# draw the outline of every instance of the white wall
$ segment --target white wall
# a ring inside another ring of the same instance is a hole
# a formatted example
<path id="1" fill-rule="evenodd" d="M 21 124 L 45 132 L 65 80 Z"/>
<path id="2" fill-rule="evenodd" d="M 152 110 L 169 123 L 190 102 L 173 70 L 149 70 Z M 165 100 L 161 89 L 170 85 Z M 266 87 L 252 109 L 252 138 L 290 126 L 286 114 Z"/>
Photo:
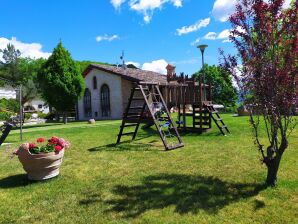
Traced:
<path id="1" fill-rule="evenodd" d="M 16 99 L 16 91 L 10 88 L 0 88 L 0 99 L 4 98 L 9 99 Z"/>
<path id="2" fill-rule="evenodd" d="M 123 111 L 122 90 L 122 80 L 120 76 L 97 70 L 98 69 L 92 69 L 85 78 L 85 84 L 87 89 L 88 87 L 91 93 L 92 111 L 92 117 L 86 117 L 85 118 L 84 112 L 83 97 L 79 100 L 78 105 L 78 112 L 79 120 L 88 120 L 92 118 L 99 120 L 102 119 L 121 119 Z M 102 117 L 102 113 L 100 105 L 100 89 L 103 84 L 107 84 L 109 86 L 110 94 L 110 98 L 111 116 L 107 118 L 108 117 Z M 97 89 L 93 89 L 93 78 L 95 75 L 97 78 Z M 97 112 L 98 116 L 95 116 L 95 112 Z"/>

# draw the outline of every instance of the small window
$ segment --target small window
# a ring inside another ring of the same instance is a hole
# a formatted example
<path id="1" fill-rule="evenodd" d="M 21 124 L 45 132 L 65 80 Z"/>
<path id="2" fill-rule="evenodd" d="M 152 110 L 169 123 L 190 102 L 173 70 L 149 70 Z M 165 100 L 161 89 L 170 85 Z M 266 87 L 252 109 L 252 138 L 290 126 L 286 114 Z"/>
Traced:
<path id="1" fill-rule="evenodd" d="M 98 117 L 98 112 L 95 112 L 95 117 Z"/>
<path id="2" fill-rule="evenodd" d="M 91 93 L 89 89 L 87 88 L 86 87 L 84 94 L 84 100 L 83 98 L 84 105 L 84 113 L 85 117 L 91 117 L 92 115 L 91 97 Z"/>
<path id="3" fill-rule="evenodd" d="M 39 109 L 42 109 L 43 107 L 42 103 L 41 105 L 40 103 L 38 106 Z"/>
<path id="4" fill-rule="evenodd" d="M 97 89 L 97 79 L 94 75 L 93 80 L 93 89 Z"/>

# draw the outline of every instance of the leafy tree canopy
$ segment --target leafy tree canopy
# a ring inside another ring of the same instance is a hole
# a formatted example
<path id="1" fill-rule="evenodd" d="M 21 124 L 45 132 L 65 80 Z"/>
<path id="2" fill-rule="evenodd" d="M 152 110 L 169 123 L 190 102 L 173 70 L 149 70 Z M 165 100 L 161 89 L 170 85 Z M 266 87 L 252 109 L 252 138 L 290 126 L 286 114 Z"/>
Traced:
<path id="1" fill-rule="evenodd" d="M 35 98 L 38 94 L 37 77 L 37 73 L 41 66 L 45 60 L 41 59 L 34 60 L 29 58 L 21 58 L 21 54 L 19 50 L 15 49 L 14 45 L 8 44 L 6 48 L 2 50 L 0 50 L 3 54 L 3 62 L 1 62 L 0 71 L 0 77 L 4 78 L 12 82 L 9 84 L 14 87 L 19 86 L 17 85 L 22 85 L 22 105 L 29 101 Z M 2 81 L 0 85 L 4 85 L 8 83 Z"/>
<path id="2" fill-rule="evenodd" d="M 235 88 L 232 83 L 232 78 L 231 74 L 230 74 L 220 67 L 214 65 L 210 66 L 206 64 L 205 64 L 203 68 L 199 71 L 194 74 L 194 76 L 199 78 L 203 77 L 203 74 L 205 74 L 205 83 L 207 84 L 211 84 L 212 88 L 212 98 L 215 103 L 222 104 L 225 106 L 234 106 L 236 102 L 237 98 L 237 92 Z"/>
<path id="3" fill-rule="evenodd" d="M 38 78 L 40 85 L 42 93 L 43 98 L 52 106 L 59 111 L 68 111 L 73 109 L 78 99 L 82 96 L 84 88 L 84 80 L 76 63 L 72 58 L 69 52 L 63 47 L 60 41 L 56 48 L 54 49 L 52 54 L 44 64 L 38 74 Z"/>

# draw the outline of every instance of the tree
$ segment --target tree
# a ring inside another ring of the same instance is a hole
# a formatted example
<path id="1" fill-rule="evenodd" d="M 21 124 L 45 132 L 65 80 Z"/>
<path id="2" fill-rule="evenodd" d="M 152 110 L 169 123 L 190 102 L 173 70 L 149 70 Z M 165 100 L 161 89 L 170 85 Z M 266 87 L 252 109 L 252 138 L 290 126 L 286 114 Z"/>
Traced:
<path id="1" fill-rule="evenodd" d="M 14 45 L 10 44 L 8 44 L 6 48 L 2 50 L 0 48 L 0 53 L 2 53 L 3 54 L 2 59 L 3 57 L 3 62 L 1 62 L 2 66 L 1 67 L 0 73 L 1 77 L 9 80 L 13 83 L 15 84 L 14 87 L 19 86 L 17 85 L 21 84 L 22 78 L 21 73 L 19 67 L 21 53 L 19 50 L 15 49 Z M 2 85 L 4 84 L 2 83 L 1 83 Z"/>
<path id="2" fill-rule="evenodd" d="M 38 74 L 38 78 L 42 92 L 42 95 L 45 100 L 58 111 L 63 112 L 64 116 L 64 122 L 66 122 L 66 112 L 72 110 L 80 97 L 82 96 L 84 89 L 84 80 L 80 72 L 78 67 L 75 62 L 71 57 L 70 53 L 63 47 L 60 41 L 57 46 L 53 51 L 52 55 L 48 59 L 43 65 L 39 73 Z"/>
<path id="3" fill-rule="evenodd" d="M 235 87 L 233 87 L 232 80 L 232 76 L 226 71 L 220 67 L 214 65 L 210 66 L 208 65 L 204 65 L 204 66 L 200 71 L 195 73 L 194 76 L 197 77 L 202 77 L 204 72 L 205 76 L 205 81 L 207 84 L 211 84 L 212 88 L 212 97 L 213 101 L 219 104 L 223 104 L 225 106 L 234 106 L 237 99 L 237 92 Z"/>
<path id="4" fill-rule="evenodd" d="M 293 1 L 290 9 L 284 10 L 282 7 L 284 0 L 270 0 L 268 4 L 263 0 L 241 0 L 236 8 L 236 12 L 229 18 L 233 28 L 230 38 L 239 52 L 238 56 L 223 55 L 223 62 L 222 66 L 234 74 L 244 95 L 245 103 L 250 105 L 253 110 L 256 114 L 250 116 L 250 122 L 254 131 L 255 142 L 262 156 L 262 161 L 267 167 L 267 175 L 266 184 L 273 187 L 277 181 L 277 175 L 280 164 L 281 158 L 288 146 L 289 135 L 297 124 L 297 120 L 293 116 L 293 109 L 295 106 L 295 90 L 297 87 L 295 83 L 295 77 L 297 80 L 298 66 L 298 17 L 297 13 L 298 1 Z M 242 64 L 242 69 L 239 70 L 239 60 Z M 262 133 L 265 125 L 265 137 Z"/>
<path id="5" fill-rule="evenodd" d="M 41 66 L 45 59 L 39 59 L 35 60 L 28 58 L 21 58 L 21 52 L 15 48 L 13 44 L 8 44 L 4 50 L 0 50 L 3 54 L 3 61 L 0 68 L 0 76 L 8 80 L 12 83 L 11 85 L 15 88 L 20 85 L 22 85 L 22 105 L 31 100 L 35 98 L 38 94 L 38 88 L 36 80 L 37 75 L 37 71 L 39 70 Z M 0 83 L 2 86 L 5 83 Z"/>

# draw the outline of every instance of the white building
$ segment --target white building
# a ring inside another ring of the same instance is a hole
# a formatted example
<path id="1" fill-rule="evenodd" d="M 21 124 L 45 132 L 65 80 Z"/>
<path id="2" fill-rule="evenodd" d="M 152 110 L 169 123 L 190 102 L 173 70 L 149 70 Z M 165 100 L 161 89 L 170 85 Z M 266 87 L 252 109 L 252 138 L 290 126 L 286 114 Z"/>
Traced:
<path id="1" fill-rule="evenodd" d="M 85 81 L 86 88 L 84 93 L 84 97 L 78 102 L 77 113 L 79 120 L 86 120 L 93 118 L 98 120 L 105 119 L 121 119 L 124 111 L 127 105 L 133 83 L 140 81 L 166 83 L 167 81 L 167 76 L 159 73 L 138 69 L 124 68 L 104 65 L 90 64 L 83 74 Z"/>
<path id="2" fill-rule="evenodd" d="M 9 99 L 16 99 L 16 91 L 14 89 L 7 87 L 0 87 L 0 99 L 4 99 L 2 98 Z"/>

